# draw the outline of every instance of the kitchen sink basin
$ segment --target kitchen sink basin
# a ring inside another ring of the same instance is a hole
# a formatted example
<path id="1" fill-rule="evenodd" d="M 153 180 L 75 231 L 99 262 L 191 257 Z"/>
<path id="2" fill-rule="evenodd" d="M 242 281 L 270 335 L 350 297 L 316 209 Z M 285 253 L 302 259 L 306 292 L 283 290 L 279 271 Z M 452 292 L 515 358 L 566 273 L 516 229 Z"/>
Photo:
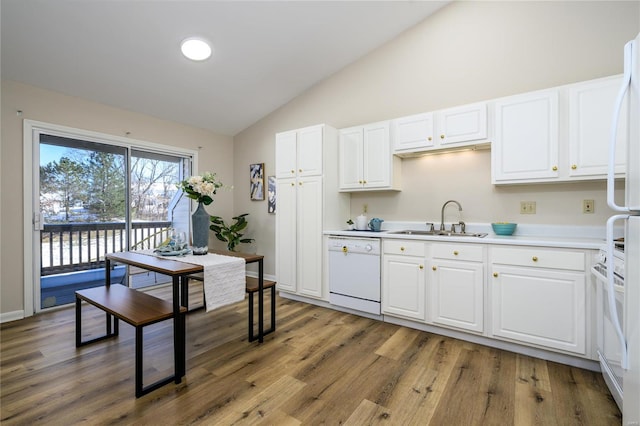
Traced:
<path id="1" fill-rule="evenodd" d="M 388 234 L 413 235 L 436 236 L 461 237 L 474 237 L 481 238 L 487 236 L 487 233 L 479 233 L 457 232 L 434 230 L 403 230 L 401 231 L 392 231 Z"/>

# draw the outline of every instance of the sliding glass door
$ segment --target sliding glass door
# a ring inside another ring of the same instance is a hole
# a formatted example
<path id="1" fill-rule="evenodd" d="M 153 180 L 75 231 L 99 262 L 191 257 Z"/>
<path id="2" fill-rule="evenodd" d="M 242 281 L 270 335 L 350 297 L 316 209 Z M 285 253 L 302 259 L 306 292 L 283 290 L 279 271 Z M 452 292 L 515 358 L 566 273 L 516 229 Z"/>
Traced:
<path id="1" fill-rule="evenodd" d="M 39 263 L 34 269 L 34 304 L 37 311 L 74 302 L 74 292 L 79 289 L 104 285 L 104 257 L 106 253 L 130 250 L 151 250 L 167 239 L 171 226 L 188 233 L 190 204 L 175 185 L 190 174 L 191 157 L 165 153 L 119 144 L 39 132 L 33 143 L 39 159 L 38 169 L 34 172 L 34 246 L 34 261 Z M 111 276 L 124 284 L 138 287 L 166 282 L 165 276 L 116 267 Z"/>

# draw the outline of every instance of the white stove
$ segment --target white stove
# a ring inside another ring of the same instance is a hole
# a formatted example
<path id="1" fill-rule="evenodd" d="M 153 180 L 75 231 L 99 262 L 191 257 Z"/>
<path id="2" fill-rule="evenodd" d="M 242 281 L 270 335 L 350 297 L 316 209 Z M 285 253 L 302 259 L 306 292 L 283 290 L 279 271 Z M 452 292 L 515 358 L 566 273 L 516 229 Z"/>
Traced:
<path id="1" fill-rule="evenodd" d="M 607 246 L 601 247 L 595 258 L 595 263 L 591 271 L 597 280 L 596 298 L 597 326 L 597 342 L 598 354 L 603 377 L 620 409 L 623 410 L 623 386 L 624 372 L 622 360 L 622 343 L 617 327 L 621 327 L 623 333 L 625 326 L 624 320 L 625 276 L 625 262 L 624 243 L 616 243 L 612 253 L 613 259 L 613 288 L 609 287 L 607 280 L 607 269 L 609 252 Z"/>
<path id="2" fill-rule="evenodd" d="M 614 275 L 623 282 L 618 285 L 623 285 L 625 273 L 625 262 L 624 243 L 616 243 L 613 253 Z M 606 244 L 600 247 L 598 254 L 595 257 L 596 264 L 594 268 L 601 274 L 606 277 L 607 275 L 607 262 L 608 250 Z"/>

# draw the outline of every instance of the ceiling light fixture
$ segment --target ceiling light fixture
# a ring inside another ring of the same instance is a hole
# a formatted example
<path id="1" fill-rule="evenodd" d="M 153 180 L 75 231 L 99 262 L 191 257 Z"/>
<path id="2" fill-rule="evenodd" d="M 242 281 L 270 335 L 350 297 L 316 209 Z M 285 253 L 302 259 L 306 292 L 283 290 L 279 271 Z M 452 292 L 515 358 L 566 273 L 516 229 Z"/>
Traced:
<path id="1" fill-rule="evenodd" d="M 197 37 L 191 37 L 182 41 L 181 46 L 181 50 L 184 56 L 191 60 L 198 61 L 202 61 L 207 59 L 211 56 L 212 52 L 211 48 L 207 42 L 201 38 Z"/>

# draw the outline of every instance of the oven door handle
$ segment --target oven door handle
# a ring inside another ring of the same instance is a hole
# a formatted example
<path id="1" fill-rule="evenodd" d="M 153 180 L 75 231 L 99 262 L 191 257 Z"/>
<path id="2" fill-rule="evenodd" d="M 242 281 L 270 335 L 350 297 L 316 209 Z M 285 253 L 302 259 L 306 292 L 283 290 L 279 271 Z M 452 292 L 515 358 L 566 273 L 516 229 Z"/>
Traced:
<path id="1" fill-rule="evenodd" d="M 606 276 L 607 274 L 608 299 L 609 311 L 611 314 L 611 320 L 621 345 L 621 365 L 624 370 L 628 370 L 628 355 L 627 344 L 620 322 L 615 301 L 614 280 L 614 248 L 613 233 L 614 223 L 619 220 L 627 220 L 630 215 L 625 214 L 611 216 L 607 221 L 606 228 L 607 250 L 607 257 L 606 261 L 607 267 Z"/>

